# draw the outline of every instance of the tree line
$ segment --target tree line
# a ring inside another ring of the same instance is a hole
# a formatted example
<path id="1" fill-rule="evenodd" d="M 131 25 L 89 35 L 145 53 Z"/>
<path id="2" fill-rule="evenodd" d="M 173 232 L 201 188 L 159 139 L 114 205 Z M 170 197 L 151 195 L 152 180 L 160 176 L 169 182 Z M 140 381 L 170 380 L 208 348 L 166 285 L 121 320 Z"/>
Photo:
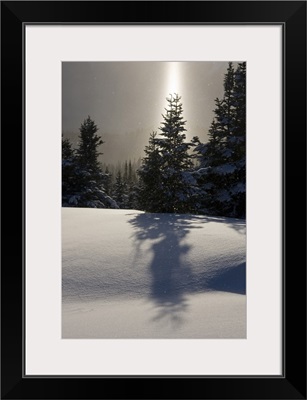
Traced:
<path id="1" fill-rule="evenodd" d="M 88 116 L 81 125 L 78 148 L 74 150 L 69 140 L 62 138 L 62 207 L 128 208 L 143 210 L 147 212 L 188 213 L 244 218 L 246 213 L 246 63 L 238 63 L 236 69 L 230 61 L 224 77 L 224 93 L 221 99 L 215 99 L 214 117 L 209 130 L 207 143 L 202 143 L 196 135 L 189 143 L 186 139 L 186 122 L 183 117 L 183 107 L 179 94 L 172 94 L 167 99 L 167 104 L 161 125 L 156 132 L 150 133 L 148 145 L 144 148 L 144 156 L 138 165 L 127 160 L 122 168 L 118 168 L 115 177 L 108 166 L 104 168 L 98 161 L 100 146 L 104 143 L 97 133 L 98 128 L 93 120 Z"/>

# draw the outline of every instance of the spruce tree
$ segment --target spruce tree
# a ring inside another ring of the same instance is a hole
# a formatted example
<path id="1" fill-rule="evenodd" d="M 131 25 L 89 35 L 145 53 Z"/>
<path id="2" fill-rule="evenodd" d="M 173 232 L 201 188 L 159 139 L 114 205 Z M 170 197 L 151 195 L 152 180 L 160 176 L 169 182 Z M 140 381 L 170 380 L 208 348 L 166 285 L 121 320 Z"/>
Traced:
<path id="1" fill-rule="evenodd" d="M 159 212 L 162 206 L 161 202 L 160 193 L 162 189 L 161 162 L 161 157 L 156 137 L 158 132 L 151 132 L 149 140 L 149 144 L 144 148 L 145 156 L 142 160 L 142 164 L 138 170 L 139 180 L 139 186 L 137 194 L 138 202 L 138 208 L 139 208 L 148 212 Z"/>
<path id="2" fill-rule="evenodd" d="M 124 182 L 120 169 L 117 174 L 115 183 L 114 188 L 114 193 L 113 195 L 115 200 L 119 207 L 120 208 L 127 208 L 127 200 L 126 187 L 125 180 Z"/>
<path id="3" fill-rule="evenodd" d="M 236 108 L 236 112 L 233 131 L 229 142 L 229 146 L 232 151 L 232 155 L 231 160 L 236 168 L 233 177 L 231 188 L 232 201 L 234 206 L 234 215 L 245 218 L 246 216 L 246 63 L 239 63 L 234 75 L 234 107 Z"/>
<path id="4" fill-rule="evenodd" d="M 137 207 L 137 195 L 138 187 L 136 175 L 135 170 L 132 166 L 132 163 L 130 159 L 129 161 L 125 166 L 125 173 L 126 171 L 126 165 L 127 165 L 127 170 L 126 177 L 127 175 L 126 184 L 127 204 L 127 208 L 132 209 L 138 208 Z"/>
<path id="5" fill-rule="evenodd" d="M 65 201 L 65 206 L 74 207 L 110 208 L 118 208 L 116 202 L 106 194 L 103 185 L 105 179 L 105 175 L 103 172 L 98 158 L 101 153 L 99 151 L 99 146 L 104 143 L 96 133 L 98 129 L 94 121 L 88 116 L 81 125 L 80 129 L 79 144 L 74 157 L 74 183 L 73 192 Z M 69 151 L 65 143 L 63 150 L 65 152 Z"/>
<path id="6" fill-rule="evenodd" d="M 177 93 L 167 98 L 168 108 L 165 109 L 166 113 L 162 115 L 164 119 L 159 130 L 161 131 L 160 136 L 156 141 L 160 149 L 161 159 L 161 179 L 162 189 L 160 193 L 163 204 L 160 211 L 165 212 L 176 212 L 181 213 L 192 212 L 194 205 L 194 179 L 190 173 L 192 169 L 193 165 L 191 157 L 188 151 L 192 144 L 186 142 L 185 127 L 186 122 L 183 118 L 183 107 L 181 102 L 181 98 Z"/>
<path id="7" fill-rule="evenodd" d="M 112 194 L 112 175 L 110 171 L 109 170 L 108 165 L 105 169 L 104 178 L 104 185 L 105 193 L 109 196 L 113 195 Z"/>
<path id="8" fill-rule="evenodd" d="M 100 145 L 104 143 L 101 138 L 101 137 L 96 134 L 98 130 L 97 126 L 93 120 L 88 116 L 81 125 L 80 129 L 79 142 L 79 146 L 76 153 L 80 167 L 84 167 L 92 173 L 92 175 L 96 174 L 100 177 L 102 171 L 101 166 L 98 160 L 99 155 L 103 155 L 99 150 Z"/>
<path id="9" fill-rule="evenodd" d="M 186 142 L 185 127 L 186 121 L 182 117 L 183 109 L 181 99 L 176 93 L 167 98 L 168 106 L 165 110 L 166 114 L 162 114 L 163 120 L 160 129 L 160 137 L 155 133 L 150 136 L 149 145 L 145 149 L 145 157 L 142 165 L 139 171 L 140 181 L 139 199 L 141 208 L 142 207 L 147 211 L 155 212 L 180 213 L 186 213 L 194 210 L 195 190 L 195 181 L 191 173 L 193 164 L 188 151 L 192 144 Z"/>
<path id="10" fill-rule="evenodd" d="M 202 191 L 201 204 L 202 211 L 210 214 L 245 218 L 245 153 L 246 131 L 246 95 L 245 91 L 246 71 L 246 63 L 240 63 L 235 71 L 231 62 L 229 65 L 224 80 L 224 95 L 222 100 L 216 99 L 215 101 L 216 107 L 214 111 L 215 115 L 214 119 L 209 130 L 209 141 L 205 144 L 198 142 L 195 149 L 200 163 L 197 173 L 198 179 L 198 183 Z"/>
<path id="11" fill-rule="evenodd" d="M 76 191 L 76 172 L 75 153 L 72 147 L 70 140 L 62 136 L 62 206 L 68 206 L 70 197 L 73 196 Z"/>
<path id="12" fill-rule="evenodd" d="M 126 159 L 124 166 L 124 171 L 123 180 L 127 185 L 128 183 L 128 162 Z"/>

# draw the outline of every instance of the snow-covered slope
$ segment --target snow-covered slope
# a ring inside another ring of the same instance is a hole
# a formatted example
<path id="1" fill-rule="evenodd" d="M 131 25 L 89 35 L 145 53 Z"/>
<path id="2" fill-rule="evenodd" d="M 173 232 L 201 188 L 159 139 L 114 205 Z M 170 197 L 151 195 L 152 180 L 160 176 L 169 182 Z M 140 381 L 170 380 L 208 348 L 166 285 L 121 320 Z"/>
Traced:
<path id="1" fill-rule="evenodd" d="M 199 216 L 168 214 L 149 214 L 133 210 L 119 210 L 62 208 L 62 281 L 63 311 L 62 316 L 63 338 L 215 338 L 246 337 L 245 259 L 246 255 L 245 230 L 245 221 L 241 220 Z"/>

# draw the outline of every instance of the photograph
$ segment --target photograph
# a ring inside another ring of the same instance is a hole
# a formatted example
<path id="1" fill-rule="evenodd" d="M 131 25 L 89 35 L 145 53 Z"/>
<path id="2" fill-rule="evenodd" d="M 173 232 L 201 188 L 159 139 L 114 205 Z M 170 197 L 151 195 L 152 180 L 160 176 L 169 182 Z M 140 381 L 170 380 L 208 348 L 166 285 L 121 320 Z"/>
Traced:
<path id="1" fill-rule="evenodd" d="M 1 1 L 1 136 L 3 168 L 2 178 L 1 337 L 1 399 L 128 399 L 306 400 L 306 235 L 297 233 L 299 224 L 306 230 L 306 121 L 306 98 L 306 1 L 140 1 L 25 1 Z"/>
<path id="2" fill-rule="evenodd" d="M 62 62 L 62 204 L 61 237 L 62 257 L 62 339 L 246 339 L 246 303 L 246 145 L 246 77 L 247 63 L 243 60 L 222 61 L 168 62 L 156 61 Z"/>

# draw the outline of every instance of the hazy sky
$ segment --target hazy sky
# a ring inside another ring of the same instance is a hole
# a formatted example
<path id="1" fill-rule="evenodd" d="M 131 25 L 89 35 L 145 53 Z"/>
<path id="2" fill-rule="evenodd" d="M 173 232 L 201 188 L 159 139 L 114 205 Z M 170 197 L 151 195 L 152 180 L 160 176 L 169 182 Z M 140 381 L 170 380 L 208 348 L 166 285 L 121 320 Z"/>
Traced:
<path id="1" fill-rule="evenodd" d="M 62 128 L 64 135 L 70 137 L 75 144 L 81 123 L 89 114 L 98 126 L 100 135 L 105 142 L 100 149 L 104 154 L 101 160 L 109 163 L 142 157 L 144 147 L 148 142 L 149 134 L 153 131 L 157 131 L 163 119 L 161 115 L 167 105 L 166 98 L 170 93 L 179 93 L 183 107 L 183 118 L 187 120 L 186 127 L 188 140 L 197 134 L 202 141 L 206 141 L 208 130 L 214 116 L 215 98 L 221 98 L 223 94 L 223 79 L 229 62 L 63 62 L 62 67 Z"/>

